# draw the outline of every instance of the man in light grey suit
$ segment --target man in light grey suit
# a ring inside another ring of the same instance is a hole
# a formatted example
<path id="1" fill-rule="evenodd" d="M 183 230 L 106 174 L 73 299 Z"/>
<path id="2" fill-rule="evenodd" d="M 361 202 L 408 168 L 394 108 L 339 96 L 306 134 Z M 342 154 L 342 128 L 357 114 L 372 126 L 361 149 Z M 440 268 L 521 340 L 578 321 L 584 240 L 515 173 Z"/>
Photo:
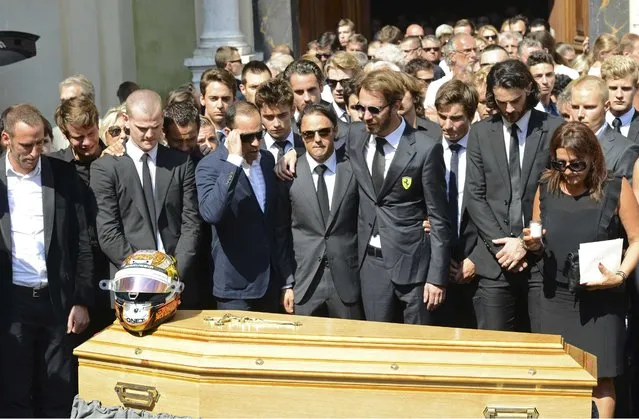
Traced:
<path id="1" fill-rule="evenodd" d="M 358 189 L 349 161 L 340 153 L 335 151 L 334 141 L 337 130 L 337 120 L 334 114 L 321 105 L 312 103 L 303 110 L 301 118 L 301 134 L 305 143 L 306 153 L 300 157 L 297 169 L 297 178 L 292 181 L 278 183 L 277 191 L 278 207 L 276 234 L 277 263 L 280 273 L 286 278 L 286 287 L 282 293 L 282 304 L 288 313 L 352 319 L 363 319 L 360 300 L 358 250 L 357 242 Z"/>
<path id="2" fill-rule="evenodd" d="M 639 156 L 639 145 L 626 139 L 623 135 L 617 132 L 606 123 L 606 112 L 610 105 L 606 83 L 598 77 L 592 76 L 583 76 L 573 82 L 571 93 L 571 107 L 573 120 L 581 122 L 588 126 L 597 136 L 603 151 L 607 168 L 619 176 L 623 176 L 632 182 L 633 167 Z"/>
<path id="3" fill-rule="evenodd" d="M 201 220 L 199 216 L 193 163 L 188 154 L 158 144 L 162 134 L 163 120 L 160 95 L 152 91 L 143 89 L 133 92 L 127 99 L 127 124 L 130 129 L 130 137 L 125 145 L 126 153 L 122 156 L 103 156 L 91 164 L 90 186 L 95 195 L 97 206 L 96 225 L 100 247 L 112 264 L 112 274 L 117 270 L 127 256 L 138 250 L 155 249 L 176 257 L 178 270 L 181 278 L 187 285 L 182 298 L 188 305 L 195 296 L 189 294 L 198 288 L 189 284 L 195 284 L 197 269 L 196 255 L 200 236 Z"/>

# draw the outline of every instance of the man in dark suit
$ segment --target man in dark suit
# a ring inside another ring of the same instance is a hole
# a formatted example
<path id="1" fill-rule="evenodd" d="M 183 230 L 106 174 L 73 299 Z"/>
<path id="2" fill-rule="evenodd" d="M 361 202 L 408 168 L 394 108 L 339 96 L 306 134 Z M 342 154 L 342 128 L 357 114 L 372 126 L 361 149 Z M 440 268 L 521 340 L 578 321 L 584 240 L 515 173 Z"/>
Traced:
<path id="1" fill-rule="evenodd" d="M 70 334 L 81 334 L 89 324 L 88 308 L 93 304 L 93 264 L 84 209 L 85 199 L 79 177 L 71 164 L 41 155 L 44 138 L 43 116 L 32 105 L 14 105 L 6 115 L 2 141 L 9 147 L 0 161 L 0 292 L 5 297 L 0 311 L 0 415 L 4 417 L 68 417 L 76 390 Z"/>
<path id="2" fill-rule="evenodd" d="M 346 146 L 359 187 L 360 209 L 358 232 L 362 298 L 366 318 L 375 321 L 401 321 L 414 324 L 433 324 L 435 319 L 431 314 L 444 302 L 450 261 L 451 225 L 448 216 L 443 148 L 440 142 L 407 125 L 398 112 L 404 93 L 403 81 L 400 74 L 387 70 L 369 72 L 358 84 L 359 109 L 364 123 L 352 123 Z M 430 220 L 431 230 L 428 236 L 421 226 L 427 216 Z"/>
<path id="3" fill-rule="evenodd" d="M 528 226 L 532 213 L 532 203 L 542 171 L 549 166 L 549 142 L 555 129 L 564 121 L 533 109 L 538 100 L 538 86 L 524 63 L 516 60 L 508 60 L 494 65 L 488 76 L 486 97 L 489 106 L 498 109 L 499 113 L 472 125 L 469 137 L 466 180 L 467 210 L 478 231 L 479 238 L 474 258 L 478 286 L 474 302 L 479 329 L 504 330 L 508 331 L 537 329 L 538 302 L 541 285 L 541 275 L 536 267 L 531 270 L 525 249 L 520 238 L 524 226 Z"/>
<path id="4" fill-rule="evenodd" d="M 220 146 L 201 161 L 196 170 L 196 179 L 200 211 L 205 222 L 209 223 L 212 231 L 211 257 L 215 268 L 213 275 L 213 294 L 217 302 L 217 309 L 229 309 L 276 312 L 279 308 L 279 298 L 283 282 L 273 271 L 271 262 L 274 249 L 274 217 L 276 213 L 274 191 L 274 159 L 270 152 L 261 150 L 260 145 L 263 135 L 262 123 L 259 112 L 255 105 L 244 102 L 238 102 L 229 108 L 226 115 L 227 127 L 232 130 L 227 135 L 226 147 Z"/>
<path id="5" fill-rule="evenodd" d="M 360 299 L 359 268 L 357 242 L 358 187 L 348 160 L 334 149 L 337 118 L 321 105 L 308 105 L 302 113 L 301 129 L 307 151 L 299 159 L 297 178 L 290 182 L 278 182 L 278 206 L 276 236 L 279 270 L 286 279 L 286 288 L 283 292 L 283 304 L 286 311 L 290 313 L 352 319 L 363 318 Z"/>
<path id="6" fill-rule="evenodd" d="M 303 152 L 304 148 L 304 144 L 299 134 L 294 132 L 292 128 L 294 107 L 294 99 L 293 92 L 289 83 L 283 79 L 278 78 L 264 81 L 258 88 L 255 94 L 255 103 L 260 113 L 262 123 L 266 131 L 261 146 L 262 150 L 269 151 L 273 156 L 275 161 L 279 160 L 284 154 L 290 150 L 294 150 L 297 152 Z"/>
<path id="7" fill-rule="evenodd" d="M 636 111 L 633 105 L 633 101 L 637 92 L 637 87 L 639 80 L 639 66 L 633 57 L 625 55 L 612 55 L 604 60 L 601 66 L 601 77 L 604 81 L 608 89 L 608 93 L 610 101 L 609 108 L 606 112 L 605 120 L 615 131 L 621 134 L 633 143 L 639 143 L 639 112 Z"/>
<path id="8" fill-rule="evenodd" d="M 122 156 L 107 155 L 94 162 L 91 167 L 91 187 L 95 195 L 98 208 L 97 227 L 100 246 L 112 264 L 112 274 L 120 267 L 126 257 L 137 250 L 154 249 L 162 251 L 175 257 L 181 279 L 187 287 L 196 282 L 194 276 L 197 271 L 197 252 L 200 234 L 200 219 L 198 215 L 193 163 L 188 155 L 158 144 L 162 133 L 163 121 L 160 95 L 152 91 L 143 89 L 133 92 L 127 99 L 126 123 L 130 130 L 130 136 L 125 145 L 126 153 Z"/>
<path id="9" fill-rule="evenodd" d="M 97 290 L 99 281 L 110 278 L 109 262 L 100 248 L 97 235 L 96 224 L 97 207 L 93 193 L 89 186 L 90 180 L 90 165 L 99 158 L 106 146 L 99 138 L 99 113 L 94 103 L 88 97 L 80 96 L 72 99 L 62 101 L 56 110 L 55 121 L 62 133 L 68 140 L 70 144 L 67 148 L 49 154 L 48 156 L 72 163 L 84 187 L 84 195 L 87 199 L 85 207 L 85 213 L 87 217 L 88 233 L 92 249 L 94 265 L 94 272 L 93 285 Z M 94 307 L 90 310 L 91 324 L 80 340 L 88 339 L 93 334 L 103 329 L 115 321 L 115 314 L 111 306 L 109 294 L 97 291 L 95 297 Z"/>
<path id="10" fill-rule="evenodd" d="M 606 123 L 606 112 L 610 105 L 607 86 L 601 78 L 594 76 L 583 76 L 573 82 L 571 93 L 571 103 L 572 119 L 583 123 L 589 127 L 597 137 L 602 148 L 608 170 L 615 172 L 618 176 L 623 176 L 632 182 L 633 169 L 639 155 L 639 145 L 628 140 L 620 133 L 616 131 Z"/>

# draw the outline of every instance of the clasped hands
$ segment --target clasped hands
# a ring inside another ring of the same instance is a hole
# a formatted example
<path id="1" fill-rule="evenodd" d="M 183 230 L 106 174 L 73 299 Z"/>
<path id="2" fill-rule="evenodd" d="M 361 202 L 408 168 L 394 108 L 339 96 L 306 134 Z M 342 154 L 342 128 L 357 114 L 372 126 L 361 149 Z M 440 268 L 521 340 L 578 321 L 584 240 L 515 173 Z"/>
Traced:
<path id="1" fill-rule="evenodd" d="M 521 272 L 528 267 L 528 263 L 525 258 L 529 251 L 533 253 L 540 251 L 543 247 L 542 237 L 547 231 L 544 229 L 541 237 L 531 237 L 530 228 L 524 228 L 520 237 L 506 237 L 492 240 L 493 244 L 503 246 L 495 256 L 500 266 L 504 269 L 511 272 Z"/>

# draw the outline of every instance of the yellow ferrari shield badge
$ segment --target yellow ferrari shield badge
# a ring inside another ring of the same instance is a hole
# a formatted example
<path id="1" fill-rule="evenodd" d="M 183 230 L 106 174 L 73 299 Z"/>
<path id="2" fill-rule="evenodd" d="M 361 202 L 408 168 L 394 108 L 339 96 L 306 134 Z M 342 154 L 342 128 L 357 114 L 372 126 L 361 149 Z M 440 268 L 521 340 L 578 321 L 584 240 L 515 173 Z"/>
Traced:
<path id="1" fill-rule="evenodd" d="M 410 187 L 412 183 L 412 178 L 407 176 L 403 177 L 402 178 L 402 185 L 406 191 L 407 190 L 410 188 Z"/>

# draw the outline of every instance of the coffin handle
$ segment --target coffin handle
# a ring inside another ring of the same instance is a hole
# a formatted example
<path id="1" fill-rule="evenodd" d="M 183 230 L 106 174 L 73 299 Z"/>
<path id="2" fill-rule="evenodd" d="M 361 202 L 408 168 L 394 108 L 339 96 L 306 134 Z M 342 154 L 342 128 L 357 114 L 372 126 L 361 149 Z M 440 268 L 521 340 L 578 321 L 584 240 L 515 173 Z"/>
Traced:
<path id="1" fill-rule="evenodd" d="M 539 413 L 535 407 L 517 407 L 507 406 L 509 407 L 501 406 L 486 406 L 486 407 L 483 413 L 485 418 L 492 419 L 508 417 L 509 418 L 518 418 L 535 419 L 539 417 Z"/>
<path id="2" fill-rule="evenodd" d="M 124 407 L 147 410 L 152 411 L 159 398 L 160 395 L 158 391 L 155 387 L 141 385 L 122 382 L 117 382 L 117 383 L 114 389 L 120 401 Z"/>

